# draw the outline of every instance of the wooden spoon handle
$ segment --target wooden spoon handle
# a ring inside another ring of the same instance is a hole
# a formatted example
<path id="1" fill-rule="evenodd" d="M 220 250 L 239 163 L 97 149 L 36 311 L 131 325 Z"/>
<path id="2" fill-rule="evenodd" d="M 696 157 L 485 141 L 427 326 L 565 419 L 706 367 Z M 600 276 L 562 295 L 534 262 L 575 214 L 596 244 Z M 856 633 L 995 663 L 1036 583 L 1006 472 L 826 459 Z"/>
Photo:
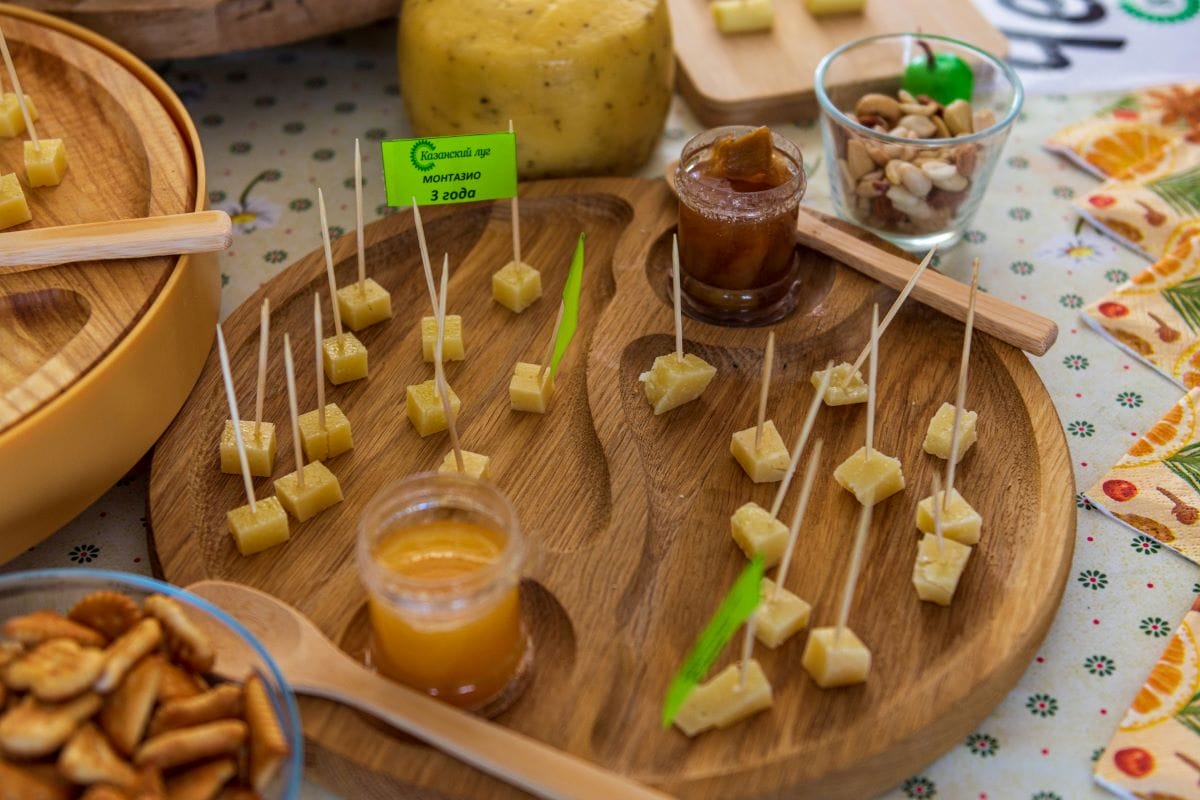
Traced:
<path id="1" fill-rule="evenodd" d="M 884 251 L 820 219 L 802 208 L 798 223 L 798 237 L 803 244 L 835 259 L 893 289 L 902 289 L 918 265 L 908 260 Z M 1051 320 L 982 292 L 977 299 L 974 324 L 980 330 L 1034 355 L 1044 355 L 1057 339 L 1057 325 Z M 969 301 L 970 287 L 932 270 L 926 270 L 913 288 L 911 297 L 957 320 L 965 322 Z"/>
<path id="2" fill-rule="evenodd" d="M 354 707 L 430 744 L 450 755 L 506 782 L 543 798 L 581 800 L 671 800 L 669 796 L 539 741 L 431 698 L 388 680 L 348 660 L 332 669 L 327 662 L 317 676 L 289 676 L 296 692 L 319 696 Z M 553 698 L 540 698 L 544 702 L 554 702 Z"/>
<path id="3" fill-rule="evenodd" d="M 25 230 L 0 234 L 0 267 L 45 266 L 68 263 L 216 251 L 226 249 L 232 241 L 231 220 L 224 211 L 211 210 L 183 214 L 118 220 Z"/>

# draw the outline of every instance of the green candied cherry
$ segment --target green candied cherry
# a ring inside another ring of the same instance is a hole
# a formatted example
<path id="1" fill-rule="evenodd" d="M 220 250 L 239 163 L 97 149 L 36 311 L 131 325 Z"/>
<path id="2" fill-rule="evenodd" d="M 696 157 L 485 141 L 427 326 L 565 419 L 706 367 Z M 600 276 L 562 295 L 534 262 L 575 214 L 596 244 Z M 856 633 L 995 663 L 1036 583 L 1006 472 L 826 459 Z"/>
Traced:
<path id="1" fill-rule="evenodd" d="M 970 66 L 958 55 L 946 52 L 935 53 L 926 41 L 917 40 L 916 44 L 925 51 L 910 61 L 905 70 L 901 87 L 915 96 L 927 95 L 945 106 L 958 98 L 969 102 L 972 98 L 974 77 Z"/>

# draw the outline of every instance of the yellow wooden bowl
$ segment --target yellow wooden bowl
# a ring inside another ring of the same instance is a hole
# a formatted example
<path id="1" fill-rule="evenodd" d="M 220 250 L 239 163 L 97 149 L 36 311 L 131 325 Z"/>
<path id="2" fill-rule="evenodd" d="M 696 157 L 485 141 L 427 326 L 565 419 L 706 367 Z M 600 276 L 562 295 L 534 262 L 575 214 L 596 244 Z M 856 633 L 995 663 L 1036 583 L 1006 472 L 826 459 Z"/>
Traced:
<path id="1" fill-rule="evenodd" d="M 134 465 L 168 425 L 191 390 L 210 347 L 219 306 L 219 274 L 215 255 L 114 261 L 0 273 L 0 509 L 0 564 L 37 543 L 87 507 Z M 17 6 L 0 4 L 0 18 L 25 92 L 36 100 L 39 135 L 65 139 L 70 167 L 60 186 L 25 190 L 34 220 L 16 229 L 185 212 L 203 208 L 206 196 L 204 167 L 198 135 L 182 103 L 161 78 L 127 51 L 76 25 Z M 23 171 L 20 139 L 0 139 L 0 174 Z"/>

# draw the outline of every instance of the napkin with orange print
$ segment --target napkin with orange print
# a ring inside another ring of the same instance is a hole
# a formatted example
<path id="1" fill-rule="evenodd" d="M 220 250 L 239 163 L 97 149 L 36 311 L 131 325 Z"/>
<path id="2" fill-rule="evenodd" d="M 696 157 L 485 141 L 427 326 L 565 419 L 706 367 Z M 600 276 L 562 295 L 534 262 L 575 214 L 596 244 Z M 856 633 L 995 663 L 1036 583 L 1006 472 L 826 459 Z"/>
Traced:
<path id="1" fill-rule="evenodd" d="M 1200 602 L 1199 598 L 1171 638 L 1165 650 L 1136 696 L 1094 769 L 1095 781 L 1121 797 L 1143 800 L 1181 800 L 1200 797 L 1200 652 L 1196 637 L 1200 630 Z"/>

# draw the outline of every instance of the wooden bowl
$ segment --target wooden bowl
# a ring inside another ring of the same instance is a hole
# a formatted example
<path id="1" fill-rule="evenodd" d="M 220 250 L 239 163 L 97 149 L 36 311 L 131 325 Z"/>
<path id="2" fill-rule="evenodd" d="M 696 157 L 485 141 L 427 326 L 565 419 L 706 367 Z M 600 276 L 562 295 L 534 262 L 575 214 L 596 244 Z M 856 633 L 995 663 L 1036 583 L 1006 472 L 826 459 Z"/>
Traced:
<path id="1" fill-rule="evenodd" d="M 215 254 L 202 257 L 162 257 L 0 272 L 0 473 L 6 498 L 0 505 L 0 564 L 34 545 L 92 503 L 137 462 L 171 421 L 192 387 L 210 347 L 219 305 L 219 275 Z M 69 169 L 60 186 L 25 190 L 34 219 L 17 229 L 186 212 L 203 208 L 206 197 L 204 168 L 198 135 L 182 103 L 159 76 L 125 50 L 76 25 L 17 6 L 0 4 L 0 19 L 26 94 L 34 98 L 41 118 L 35 123 L 40 136 L 64 138 L 69 156 Z M 24 183 L 21 139 L 0 139 L 0 174 L 17 171 Z"/>

